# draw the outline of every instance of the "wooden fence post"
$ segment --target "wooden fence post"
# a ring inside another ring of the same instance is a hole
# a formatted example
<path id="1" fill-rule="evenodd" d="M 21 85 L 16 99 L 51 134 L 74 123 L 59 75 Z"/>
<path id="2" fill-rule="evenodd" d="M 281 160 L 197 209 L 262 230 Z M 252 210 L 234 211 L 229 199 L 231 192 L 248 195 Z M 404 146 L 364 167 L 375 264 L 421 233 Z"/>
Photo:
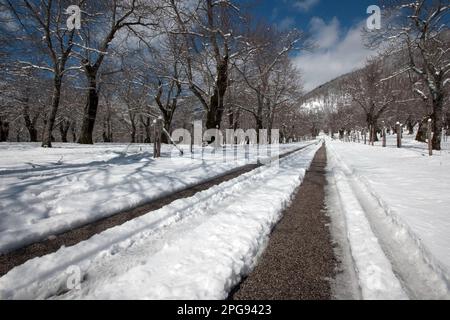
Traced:
<path id="1" fill-rule="evenodd" d="M 158 158 L 162 157 L 161 156 L 161 152 L 162 136 L 162 129 L 163 125 L 162 123 L 162 119 L 158 119 L 158 149 L 157 147 L 158 154 Z"/>
<path id="2" fill-rule="evenodd" d="M 386 136 L 387 132 L 386 127 L 383 121 L 383 129 L 382 133 L 383 137 L 382 136 L 383 140 L 382 146 L 385 147 L 387 146 L 387 140 L 386 142 L 387 137 Z"/>
<path id="3" fill-rule="evenodd" d="M 250 158 L 249 154 L 249 150 L 250 144 L 249 137 L 245 137 L 244 144 L 245 158 L 246 162 L 248 162 Z"/>
<path id="4" fill-rule="evenodd" d="M 427 131 L 428 147 L 429 151 L 429 155 L 432 156 L 433 154 L 433 150 L 432 141 L 433 137 L 432 128 L 432 120 L 431 117 L 428 121 Z"/>
<path id="5" fill-rule="evenodd" d="M 153 158 L 157 158 L 157 144 L 158 136 L 157 123 L 157 119 L 153 120 L 153 137 L 154 135 L 153 142 Z"/>
<path id="6" fill-rule="evenodd" d="M 402 131 L 401 133 L 402 128 L 400 122 L 397 122 L 396 124 L 397 140 L 397 148 L 401 148 L 402 146 Z"/>

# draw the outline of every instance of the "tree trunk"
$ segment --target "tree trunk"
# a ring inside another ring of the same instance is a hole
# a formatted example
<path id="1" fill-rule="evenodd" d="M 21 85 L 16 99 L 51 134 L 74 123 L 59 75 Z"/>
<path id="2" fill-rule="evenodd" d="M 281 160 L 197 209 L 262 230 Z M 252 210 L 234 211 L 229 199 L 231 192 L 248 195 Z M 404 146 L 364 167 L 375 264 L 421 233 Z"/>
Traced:
<path id="1" fill-rule="evenodd" d="M 268 132 L 268 144 L 272 144 L 272 133 L 273 125 L 275 118 L 275 112 L 272 110 L 268 119 L 268 128 L 267 126 Z"/>
<path id="2" fill-rule="evenodd" d="M 77 141 L 76 132 L 76 123 L 74 120 L 71 124 L 71 128 L 72 140 L 74 143 Z"/>
<path id="3" fill-rule="evenodd" d="M 411 118 L 412 117 L 409 117 L 406 123 L 409 134 L 410 135 L 412 135 L 414 132 L 414 123 Z"/>
<path id="4" fill-rule="evenodd" d="M 108 111 L 108 114 L 105 116 L 103 124 L 103 132 L 102 137 L 103 135 L 103 140 L 105 143 L 109 143 L 113 142 L 112 131 L 111 120 L 111 116 Z"/>
<path id="5" fill-rule="evenodd" d="M 170 134 L 171 127 L 171 123 L 172 121 L 171 117 L 168 117 L 164 116 L 164 129 Z M 161 136 L 161 143 L 164 144 L 169 144 L 169 139 L 166 134 L 162 131 Z"/>
<path id="6" fill-rule="evenodd" d="M 272 143 L 272 128 L 273 128 L 271 123 L 268 123 L 267 130 L 267 144 L 271 145 Z"/>
<path id="7" fill-rule="evenodd" d="M 433 98 L 433 113 L 431 117 L 431 118 L 433 122 L 433 137 L 432 144 L 433 150 L 441 151 L 441 142 L 442 134 L 441 136 L 443 125 L 443 94 L 438 94 L 434 100 Z"/>
<path id="8" fill-rule="evenodd" d="M 342 129 L 338 130 L 339 132 L 339 139 L 342 140 L 344 139 L 345 133 L 345 129 L 340 128 Z"/>
<path id="9" fill-rule="evenodd" d="M 46 147 L 51 148 L 52 146 L 52 140 L 53 136 L 52 135 L 59 105 L 60 101 L 62 80 L 59 76 L 55 76 L 54 81 L 54 86 L 52 98 L 52 102 L 51 109 L 46 120 L 46 124 L 45 124 L 42 142 L 42 147 Z"/>
<path id="10" fill-rule="evenodd" d="M 27 127 L 30 137 L 30 142 L 37 142 L 38 140 L 38 133 L 36 128 L 32 127 L 28 128 Z"/>
<path id="11" fill-rule="evenodd" d="M 416 138 L 417 141 L 425 143 L 427 138 L 427 131 L 428 119 L 432 117 L 430 116 L 426 116 L 419 122 L 419 126 Z"/>
<path id="12" fill-rule="evenodd" d="M 130 137 L 130 143 L 136 143 L 136 134 L 137 130 L 135 122 L 133 118 L 129 119 L 131 120 L 131 124 Z"/>
<path id="13" fill-rule="evenodd" d="M 263 128 L 263 97 L 258 93 L 257 97 L 258 105 L 257 111 L 254 115 L 256 123 L 256 125 L 257 143 L 259 144 L 261 139 L 260 134 L 260 130 L 264 129 Z"/>
<path id="14" fill-rule="evenodd" d="M 240 111 L 238 110 L 236 115 L 234 117 L 233 130 L 235 131 L 239 128 L 240 118 Z"/>
<path id="15" fill-rule="evenodd" d="M 62 120 L 59 127 L 60 131 L 61 139 L 63 143 L 67 143 L 68 142 L 67 137 L 68 132 L 70 128 L 70 121 L 66 120 Z"/>
<path id="16" fill-rule="evenodd" d="M 99 100 L 97 85 L 97 70 L 92 70 L 86 73 L 88 78 L 89 84 L 89 88 L 87 100 L 86 105 L 84 111 L 83 123 L 82 124 L 80 136 L 78 142 L 80 144 L 93 144 L 93 132 L 95 124 L 96 119 Z"/>
<path id="17" fill-rule="evenodd" d="M 23 114 L 23 118 L 25 123 L 25 127 L 27 128 L 30 138 L 30 142 L 37 142 L 38 138 L 37 137 L 38 134 L 36 129 L 35 124 L 38 118 L 38 116 L 36 116 L 33 120 L 30 118 L 29 111 L 28 98 L 24 103 Z"/>
<path id="18" fill-rule="evenodd" d="M 209 109 L 207 110 L 206 121 L 206 129 L 220 129 L 222 118 L 224 111 L 224 100 L 225 96 L 228 86 L 228 56 L 225 56 L 222 60 L 218 65 L 217 70 L 217 79 L 213 96 L 211 96 L 210 100 Z"/>
<path id="19" fill-rule="evenodd" d="M 258 145 L 261 141 L 260 132 L 263 128 L 263 121 L 261 117 L 257 116 L 256 118 L 255 116 L 256 123 L 256 127 L 257 141 Z"/>
<path id="20" fill-rule="evenodd" d="M 377 122 L 378 124 L 378 118 L 369 113 L 369 114 L 366 115 L 367 119 L 367 123 L 369 130 L 369 141 L 372 142 L 378 142 L 379 140 L 377 135 L 378 127 Z"/>
<path id="21" fill-rule="evenodd" d="M 9 134 L 9 122 L 2 119 L 1 115 L 0 117 L 0 142 L 4 142 L 8 140 Z"/>
<path id="22" fill-rule="evenodd" d="M 147 116 L 145 122 L 142 117 L 141 115 L 141 122 L 143 123 L 146 137 L 145 136 L 144 143 L 151 143 L 151 118 Z"/>
<path id="23" fill-rule="evenodd" d="M 447 112 L 446 115 L 446 122 L 444 126 L 444 129 L 446 129 L 446 135 L 449 136 L 450 134 L 450 112 Z"/>
<path id="24" fill-rule="evenodd" d="M 234 111 L 230 111 L 228 115 L 228 119 L 229 129 L 233 129 L 235 121 Z"/>
<path id="25" fill-rule="evenodd" d="M 37 130 L 34 125 L 31 121 L 29 123 L 25 118 L 25 125 L 28 131 L 30 139 L 28 140 L 31 142 L 37 142 L 38 140 L 38 134 Z"/>
<path id="26" fill-rule="evenodd" d="M 220 122 L 218 122 L 217 117 L 217 106 L 214 106 L 212 104 L 206 114 L 206 122 L 205 127 L 206 125 L 206 130 L 220 128 Z"/>

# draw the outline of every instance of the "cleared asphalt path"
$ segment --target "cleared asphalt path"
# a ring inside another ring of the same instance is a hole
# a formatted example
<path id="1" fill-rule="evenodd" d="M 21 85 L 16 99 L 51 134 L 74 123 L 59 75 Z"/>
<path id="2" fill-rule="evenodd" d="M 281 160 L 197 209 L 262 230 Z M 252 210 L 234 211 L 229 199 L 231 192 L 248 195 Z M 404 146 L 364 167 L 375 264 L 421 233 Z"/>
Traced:
<path id="1" fill-rule="evenodd" d="M 324 145 L 316 155 L 309 170 L 290 207 L 286 209 L 283 218 L 275 228 L 272 234 L 267 247 L 254 271 L 231 293 L 230 299 L 241 300 L 311 300 L 332 299 L 330 279 L 334 277 L 336 262 L 334 254 L 331 236 L 328 226 L 330 222 L 325 213 L 325 193 L 324 188 L 326 184 L 325 168 L 326 164 L 326 151 Z"/>

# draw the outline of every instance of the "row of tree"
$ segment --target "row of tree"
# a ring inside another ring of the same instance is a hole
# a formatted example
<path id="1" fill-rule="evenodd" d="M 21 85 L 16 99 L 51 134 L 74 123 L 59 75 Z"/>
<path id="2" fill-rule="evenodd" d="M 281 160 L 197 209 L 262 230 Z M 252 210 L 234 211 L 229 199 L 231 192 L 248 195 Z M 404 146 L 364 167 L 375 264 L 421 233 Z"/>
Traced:
<path id="1" fill-rule="evenodd" d="M 434 134 L 432 144 L 434 150 L 440 150 L 442 133 L 446 131 L 449 135 L 450 115 L 450 3 L 444 0 L 429 0 L 413 1 L 395 0 L 385 4 L 383 21 L 386 23 L 380 31 L 365 31 L 367 46 L 379 48 L 379 54 L 369 59 L 364 68 L 343 76 L 320 87 L 306 96 L 306 101 L 318 101 L 320 117 L 324 128 L 332 133 L 339 132 L 341 136 L 353 130 L 364 130 L 369 133 L 371 141 L 377 139 L 376 133 L 381 131 L 382 126 L 394 129 L 397 122 L 404 124 L 412 135 L 415 125 L 418 125 L 417 140 L 424 142 L 426 138 L 426 130 L 428 119 L 432 120 Z"/>
<path id="2" fill-rule="evenodd" d="M 166 131 L 170 133 L 174 126 L 188 127 L 194 119 L 203 119 L 205 129 L 240 128 L 271 129 L 280 128 L 285 139 L 304 134 L 294 121 L 303 115 L 298 112 L 298 102 L 302 94 L 300 72 L 293 65 L 289 57 L 292 52 L 309 49 L 311 45 L 304 33 L 294 29 L 283 31 L 262 21 L 256 21 L 249 13 L 251 7 L 241 2 L 225 0 L 114 0 L 110 1 L 96 0 L 0 0 L 0 26 L 1 30 L 0 69 L 1 76 L 0 115 L 1 140 L 42 141 L 42 147 L 51 147 L 53 141 L 76 141 L 82 144 L 91 144 L 95 141 L 111 142 L 115 141 L 148 142 L 153 140 L 151 127 L 154 118 L 162 117 Z M 69 30 L 67 23 L 69 5 L 77 4 L 82 11 L 81 28 Z M 162 142 L 168 142 L 164 134 Z"/>

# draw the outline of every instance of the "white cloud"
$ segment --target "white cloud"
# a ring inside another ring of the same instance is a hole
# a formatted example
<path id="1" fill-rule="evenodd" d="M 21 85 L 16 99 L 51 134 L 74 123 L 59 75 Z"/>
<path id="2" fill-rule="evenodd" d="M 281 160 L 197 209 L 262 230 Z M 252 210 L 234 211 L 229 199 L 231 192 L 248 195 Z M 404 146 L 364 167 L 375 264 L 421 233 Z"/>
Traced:
<path id="1" fill-rule="evenodd" d="M 308 12 L 309 10 L 320 2 L 320 0 L 299 0 L 294 3 L 294 7 L 298 9 L 303 12 Z"/>
<path id="2" fill-rule="evenodd" d="M 322 18 L 317 17 L 313 17 L 309 24 L 310 32 L 313 36 L 313 40 L 315 41 L 316 45 L 323 49 L 329 48 L 337 44 L 339 40 L 340 34 L 340 23 L 339 21 L 335 16 L 328 25 Z"/>
<path id="3" fill-rule="evenodd" d="M 342 30 L 338 18 L 333 18 L 328 24 L 319 18 L 312 18 L 310 24 L 310 31 L 319 48 L 310 53 L 303 53 L 293 58 L 294 63 L 301 71 L 306 90 L 308 91 L 337 77 L 359 68 L 363 66 L 368 57 L 375 52 L 364 47 L 361 30 L 365 23 L 365 21 L 358 24 L 347 31 Z"/>

